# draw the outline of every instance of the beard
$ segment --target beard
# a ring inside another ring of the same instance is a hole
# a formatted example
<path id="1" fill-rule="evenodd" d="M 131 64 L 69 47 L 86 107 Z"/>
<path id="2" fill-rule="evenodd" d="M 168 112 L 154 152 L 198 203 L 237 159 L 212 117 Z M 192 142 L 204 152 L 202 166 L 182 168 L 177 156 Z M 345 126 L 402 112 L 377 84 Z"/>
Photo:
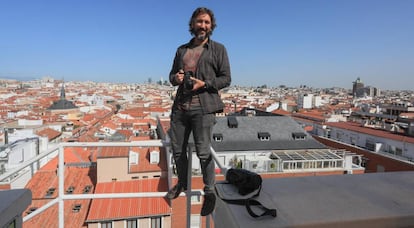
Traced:
<path id="1" fill-rule="evenodd" d="M 207 37 L 207 35 L 205 34 L 199 34 L 194 37 L 200 41 L 204 41 Z"/>
<path id="2" fill-rule="evenodd" d="M 197 31 L 193 30 L 192 33 L 193 33 L 195 38 L 200 41 L 204 41 L 206 39 L 210 36 L 212 32 L 210 31 L 206 31 L 202 29 L 198 29 Z"/>

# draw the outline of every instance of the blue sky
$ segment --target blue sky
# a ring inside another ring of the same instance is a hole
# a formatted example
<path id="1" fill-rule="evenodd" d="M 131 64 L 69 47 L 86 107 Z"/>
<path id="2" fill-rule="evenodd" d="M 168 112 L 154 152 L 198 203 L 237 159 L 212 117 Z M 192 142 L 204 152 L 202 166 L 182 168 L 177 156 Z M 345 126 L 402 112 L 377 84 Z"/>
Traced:
<path id="1" fill-rule="evenodd" d="M 86 81 L 144 83 L 150 78 L 154 81 L 167 79 L 177 46 L 189 40 L 188 24 L 192 11 L 199 6 L 210 7 L 215 13 L 218 25 L 211 38 L 226 45 L 230 59 L 233 85 L 275 87 L 281 85 L 293 87 L 304 85 L 316 88 L 339 87 L 350 88 L 358 76 L 365 84 L 383 89 L 414 89 L 414 0 L 260 0 L 256 1 L 230 0 L 222 1 L 216 0 L 204 1 L 94 0 L 41 1 L 0 0 L 0 78 L 33 79 L 47 76 L 68 81 Z"/>

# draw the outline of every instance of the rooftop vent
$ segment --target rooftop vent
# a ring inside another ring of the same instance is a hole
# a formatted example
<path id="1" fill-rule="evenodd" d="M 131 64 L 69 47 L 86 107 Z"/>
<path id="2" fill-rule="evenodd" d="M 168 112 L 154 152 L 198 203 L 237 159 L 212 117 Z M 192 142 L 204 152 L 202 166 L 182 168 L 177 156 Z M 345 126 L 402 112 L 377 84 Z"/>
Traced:
<path id="1" fill-rule="evenodd" d="M 270 133 L 266 132 L 258 132 L 258 137 L 260 141 L 270 141 L 271 137 Z"/>
<path id="2" fill-rule="evenodd" d="M 238 126 L 238 122 L 235 116 L 229 116 L 227 117 L 228 123 L 228 127 L 231 128 L 237 128 Z"/>

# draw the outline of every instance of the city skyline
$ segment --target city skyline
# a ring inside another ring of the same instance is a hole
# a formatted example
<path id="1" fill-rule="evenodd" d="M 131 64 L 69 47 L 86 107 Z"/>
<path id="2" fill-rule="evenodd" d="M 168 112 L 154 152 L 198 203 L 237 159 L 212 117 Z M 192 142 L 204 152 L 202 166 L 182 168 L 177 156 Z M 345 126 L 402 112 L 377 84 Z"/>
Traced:
<path id="1" fill-rule="evenodd" d="M 78 1 L 4 2 L 0 3 L 0 25 L 4 29 L 0 38 L 0 78 L 31 79 L 49 76 L 67 81 L 90 81 L 126 83 L 143 83 L 150 78 L 154 81 L 161 79 L 167 80 L 176 47 L 189 40 L 188 22 L 192 12 L 197 6 L 206 6 L 214 11 L 218 25 L 211 39 L 222 42 L 228 49 L 232 70 L 232 85 L 251 86 L 267 85 L 271 87 L 282 85 L 293 87 L 301 85 L 317 88 L 339 87 L 350 88 L 357 77 L 361 78 L 365 85 L 387 90 L 411 90 L 414 83 L 412 63 L 414 56 L 412 40 L 414 39 L 414 16 L 411 12 L 414 8 L 414 2 L 410 1 L 314 1 L 262 1 L 258 4 L 236 1 L 221 2 L 217 1 L 182 1 L 178 2 L 130 1 L 119 2 L 105 1 Z"/>

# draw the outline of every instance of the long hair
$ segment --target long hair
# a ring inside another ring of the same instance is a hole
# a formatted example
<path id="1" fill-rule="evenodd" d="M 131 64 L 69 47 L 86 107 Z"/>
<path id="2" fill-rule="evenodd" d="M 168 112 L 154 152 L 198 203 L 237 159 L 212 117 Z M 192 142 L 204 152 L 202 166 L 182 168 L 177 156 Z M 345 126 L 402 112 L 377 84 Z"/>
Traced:
<path id="1" fill-rule="evenodd" d="M 215 19 L 213 11 L 205 7 L 198 7 L 193 13 L 190 19 L 189 24 L 189 30 L 192 35 L 194 35 L 193 29 L 192 27 L 193 23 L 198 15 L 201 14 L 207 14 L 210 16 L 211 20 L 211 30 L 210 34 L 208 34 L 209 36 L 213 34 L 212 33 L 216 26 L 216 19 Z"/>

